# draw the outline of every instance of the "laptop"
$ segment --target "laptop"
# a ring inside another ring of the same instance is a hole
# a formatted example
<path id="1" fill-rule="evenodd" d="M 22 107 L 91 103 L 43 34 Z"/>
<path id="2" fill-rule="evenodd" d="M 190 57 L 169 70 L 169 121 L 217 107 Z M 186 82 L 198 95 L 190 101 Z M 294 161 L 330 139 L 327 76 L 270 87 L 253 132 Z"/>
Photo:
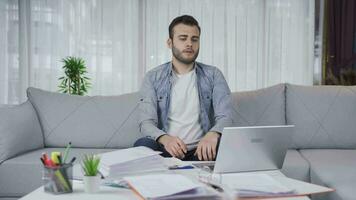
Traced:
<path id="1" fill-rule="evenodd" d="M 218 153 L 217 151 L 216 161 L 203 161 L 193 162 L 192 164 L 197 167 L 207 166 L 213 169 L 213 173 L 223 173 L 242 172 L 266 170 L 274 170 L 281 169 L 282 167 L 287 150 L 291 142 L 291 137 L 294 129 L 294 125 L 286 125 L 284 126 L 262 126 L 240 127 L 228 127 L 224 128 L 221 138 Z"/>

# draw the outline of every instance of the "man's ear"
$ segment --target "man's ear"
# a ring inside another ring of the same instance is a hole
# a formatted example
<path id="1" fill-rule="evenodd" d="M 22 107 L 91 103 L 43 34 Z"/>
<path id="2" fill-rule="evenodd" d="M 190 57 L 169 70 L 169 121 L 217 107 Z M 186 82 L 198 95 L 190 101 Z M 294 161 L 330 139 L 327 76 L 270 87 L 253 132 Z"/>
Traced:
<path id="1" fill-rule="evenodd" d="M 169 38 L 167 40 L 167 45 L 171 50 L 172 48 L 172 40 L 173 39 Z"/>

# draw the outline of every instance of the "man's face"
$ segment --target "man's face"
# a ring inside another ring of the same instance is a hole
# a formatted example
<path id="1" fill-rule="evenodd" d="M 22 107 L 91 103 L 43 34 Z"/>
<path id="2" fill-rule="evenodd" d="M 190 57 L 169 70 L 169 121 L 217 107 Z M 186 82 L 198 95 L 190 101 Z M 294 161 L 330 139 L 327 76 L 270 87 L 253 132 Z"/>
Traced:
<path id="1" fill-rule="evenodd" d="M 173 27 L 173 39 L 169 38 L 167 42 L 168 42 L 168 46 L 172 49 L 172 53 L 175 58 L 179 61 L 185 64 L 190 64 L 195 61 L 199 53 L 200 41 L 199 33 L 199 29 L 195 26 L 191 26 L 182 24 L 179 24 Z"/>

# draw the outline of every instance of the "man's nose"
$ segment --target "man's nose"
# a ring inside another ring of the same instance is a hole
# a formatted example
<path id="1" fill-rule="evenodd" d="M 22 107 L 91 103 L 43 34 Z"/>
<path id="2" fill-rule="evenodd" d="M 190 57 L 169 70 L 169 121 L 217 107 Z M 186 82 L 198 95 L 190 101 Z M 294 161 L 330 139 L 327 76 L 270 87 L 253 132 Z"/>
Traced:
<path id="1" fill-rule="evenodd" d="M 186 46 L 187 46 L 191 47 L 192 45 L 192 41 L 188 40 L 187 39 Z"/>

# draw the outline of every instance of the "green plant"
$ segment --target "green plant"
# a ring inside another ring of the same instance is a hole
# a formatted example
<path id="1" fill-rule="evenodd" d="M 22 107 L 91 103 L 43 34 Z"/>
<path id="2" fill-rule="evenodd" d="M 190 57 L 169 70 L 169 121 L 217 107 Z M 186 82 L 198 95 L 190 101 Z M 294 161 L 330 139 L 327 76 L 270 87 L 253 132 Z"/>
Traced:
<path id="1" fill-rule="evenodd" d="M 85 154 L 83 159 L 82 162 L 82 167 L 85 176 L 96 176 L 98 174 L 99 170 L 98 171 L 100 161 L 100 157 L 96 155 L 90 154 L 89 155 Z"/>
<path id="2" fill-rule="evenodd" d="M 59 89 L 60 92 L 78 95 L 85 95 L 90 87 L 90 78 L 86 77 L 87 71 L 85 64 L 85 62 L 82 58 L 76 57 L 68 57 L 61 60 L 64 64 L 63 68 L 64 70 L 65 75 L 59 78 L 60 82 Z"/>

